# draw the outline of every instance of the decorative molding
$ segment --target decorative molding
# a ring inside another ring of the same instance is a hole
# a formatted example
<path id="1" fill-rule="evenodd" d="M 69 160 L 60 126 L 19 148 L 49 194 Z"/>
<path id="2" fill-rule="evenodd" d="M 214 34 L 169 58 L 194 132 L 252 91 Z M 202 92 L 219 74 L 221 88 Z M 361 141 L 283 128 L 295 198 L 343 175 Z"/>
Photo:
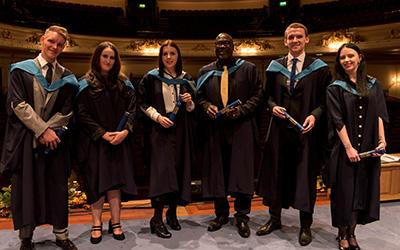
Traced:
<path id="1" fill-rule="evenodd" d="M 139 42 L 135 41 L 131 41 L 129 45 L 126 48 L 129 50 L 140 52 L 146 49 L 150 48 L 154 49 L 155 48 L 159 49 L 162 43 L 161 40 L 156 40 L 150 39 L 148 40 L 141 41 Z"/>
<path id="2" fill-rule="evenodd" d="M 190 50 L 195 51 L 209 51 L 212 49 L 203 44 L 199 43 L 197 44 Z"/>
<path id="3" fill-rule="evenodd" d="M 11 31 L 4 29 L 3 31 L 2 29 L 1 36 L 4 40 L 5 39 L 12 39 L 13 37 Z"/>
<path id="4" fill-rule="evenodd" d="M 255 48 L 260 51 L 264 51 L 266 50 L 273 49 L 274 47 L 268 40 L 250 39 L 243 39 L 238 42 L 234 42 L 235 48 L 235 49 L 246 48 Z"/>
<path id="5" fill-rule="evenodd" d="M 81 34 L 71 34 L 70 45 L 64 50 L 64 54 L 73 53 L 75 57 L 80 55 L 85 56 L 90 55 L 95 47 L 102 41 L 110 41 L 118 47 L 121 55 L 128 58 L 147 56 L 157 56 L 162 39 L 158 40 L 132 37 L 128 38 L 109 37 L 80 35 Z M 350 36 L 353 42 L 358 42 L 363 51 L 367 53 L 379 51 L 380 54 L 393 54 L 393 50 L 400 48 L 400 22 L 371 26 L 355 27 L 342 31 L 335 31 L 344 36 Z M 251 37 L 242 40 L 238 39 L 234 41 L 237 48 L 235 52 L 238 56 L 248 57 L 275 57 L 287 54 L 287 49 L 284 45 L 282 36 L 270 36 L 266 37 Z M 0 23 L 0 50 L 5 52 L 14 49 L 35 50 L 39 49 L 41 30 Z M 198 58 L 205 57 L 214 57 L 214 53 L 215 39 L 209 39 L 199 40 L 197 39 L 184 39 L 175 41 L 181 49 L 182 56 L 186 57 Z M 310 54 L 322 53 L 325 55 L 335 53 L 337 49 L 326 47 L 329 36 L 332 36 L 332 32 L 309 33 L 310 42 L 307 46 L 306 51 Z M 238 49 L 240 45 L 253 45 L 252 50 L 246 53 Z"/>
<path id="6" fill-rule="evenodd" d="M 234 42 L 235 47 L 234 51 L 240 55 L 258 55 L 263 53 L 268 50 L 273 49 L 274 47 L 270 42 L 266 40 L 252 39 L 243 39 L 236 42 Z"/>
<path id="7" fill-rule="evenodd" d="M 344 43 L 350 42 L 357 43 L 361 42 L 365 40 L 357 33 L 353 31 L 353 32 L 350 31 L 346 29 L 342 29 L 344 30 L 339 30 L 323 36 L 321 40 L 321 46 L 323 47 L 327 47 L 333 49 L 337 49 Z"/>
<path id="8" fill-rule="evenodd" d="M 34 34 L 25 39 L 25 41 L 32 44 L 39 45 L 40 43 L 40 39 L 42 35 L 43 34 L 35 33 Z"/>
<path id="9" fill-rule="evenodd" d="M 72 47 L 70 48 L 74 47 L 79 46 L 77 42 L 73 39 L 70 37 L 68 37 L 67 42 L 67 47 Z"/>
<path id="10" fill-rule="evenodd" d="M 399 39 L 400 37 L 400 29 L 391 29 L 390 32 L 390 39 Z"/>

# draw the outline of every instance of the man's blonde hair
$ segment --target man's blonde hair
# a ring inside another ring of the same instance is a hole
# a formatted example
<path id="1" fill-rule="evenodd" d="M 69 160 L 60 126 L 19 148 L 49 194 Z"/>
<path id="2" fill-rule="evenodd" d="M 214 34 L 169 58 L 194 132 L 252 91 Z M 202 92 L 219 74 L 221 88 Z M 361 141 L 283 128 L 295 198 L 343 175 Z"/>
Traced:
<path id="1" fill-rule="evenodd" d="M 57 33 L 64 38 L 66 42 L 67 42 L 67 41 L 69 37 L 67 29 L 61 26 L 53 25 L 46 29 L 45 33 L 43 34 L 45 35 L 49 33 L 50 32 L 55 32 Z"/>
<path id="2" fill-rule="evenodd" d="M 308 30 L 306 26 L 300 23 L 294 22 L 296 23 L 291 23 L 286 29 L 284 33 L 284 37 L 286 40 L 287 36 L 288 30 L 292 28 L 302 28 L 305 32 L 305 36 L 308 37 Z"/>

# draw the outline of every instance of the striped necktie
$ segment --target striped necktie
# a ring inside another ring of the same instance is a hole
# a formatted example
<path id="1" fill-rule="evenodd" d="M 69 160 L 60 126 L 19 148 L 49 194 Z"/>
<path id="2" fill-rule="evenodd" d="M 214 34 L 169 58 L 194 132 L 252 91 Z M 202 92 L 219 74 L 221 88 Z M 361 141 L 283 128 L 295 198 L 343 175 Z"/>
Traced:
<path id="1" fill-rule="evenodd" d="M 292 94 L 294 93 L 295 85 L 295 80 L 294 78 L 296 74 L 296 65 L 298 60 L 297 58 L 293 58 L 292 61 L 292 65 L 290 77 L 290 93 Z"/>

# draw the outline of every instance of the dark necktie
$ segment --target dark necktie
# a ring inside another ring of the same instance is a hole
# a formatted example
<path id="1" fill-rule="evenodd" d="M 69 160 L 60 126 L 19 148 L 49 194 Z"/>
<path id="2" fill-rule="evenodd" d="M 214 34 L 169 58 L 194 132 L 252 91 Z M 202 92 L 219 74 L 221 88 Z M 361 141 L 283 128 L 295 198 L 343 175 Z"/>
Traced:
<path id="1" fill-rule="evenodd" d="M 47 64 L 48 67 L 48 71 L 47 69 L 46 75 L 45 77 L 48 84 L 49 85 L 51 84 L 53 75 L 53 65 L 50 63 Z"/>
<path id="2" fill-rule="evenodd" d="M 295 84 L 295 80 L 294 78 L 296 74 L 296 64 L 298 60 L 297 58 L 293 58 L 292 61 L 292 65 L 290 77 L 290 93 L 293 94 L 294 92 Z"/>

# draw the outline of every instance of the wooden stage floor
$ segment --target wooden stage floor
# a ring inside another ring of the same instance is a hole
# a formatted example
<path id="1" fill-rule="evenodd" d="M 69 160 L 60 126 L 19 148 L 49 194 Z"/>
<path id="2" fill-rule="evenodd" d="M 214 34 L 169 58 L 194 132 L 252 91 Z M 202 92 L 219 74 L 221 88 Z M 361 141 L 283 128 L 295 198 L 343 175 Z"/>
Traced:
<path id="1" fill-rule="evenodd" d="M 153 210 L 151 207 L 150 200 L 134 200 L 136 201 L 124 202 L 121 213 L 121 220 L 146 219 L 150 219 L 153 215 Z M 214 214 L 214 209 L 213 202 L 209 201 L 205 201 L 203 202 L 195 202 L 183 207 L 178 206 L 178 211 L 177 209 L 178 216 L 205 215 L 210 215 Z M 69 216 L 69 224 L 91 224 L 91 217 L 90 210 L 82 209 L 71 209 Z M 267 207 L 262 204 L 262 198 L 256 196 L 252 201 L 252 211 L 267 210 Z M 0 229 L 13 229 L 12 218 L 0 218 Z M 316 205 L 323 204 L 329 204 L 329 200 L 326 195 L 323 194 L 318 196 L 317 203 Z M 110 217 L 107 204 L 106 203 L 102 221 L 108 221 Z M 233 201 L 231 198 L 230 201 L 231 213 L 233 213 Z"/>

